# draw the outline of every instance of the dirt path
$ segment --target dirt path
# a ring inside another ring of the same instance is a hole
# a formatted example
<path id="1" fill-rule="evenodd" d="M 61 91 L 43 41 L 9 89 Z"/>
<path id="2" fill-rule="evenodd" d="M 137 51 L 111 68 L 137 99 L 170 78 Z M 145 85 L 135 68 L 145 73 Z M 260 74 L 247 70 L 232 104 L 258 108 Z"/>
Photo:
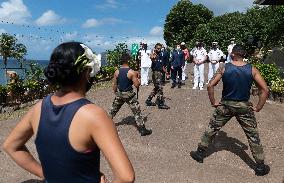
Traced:
<path id="1" fill-rule="evenodd" d="M 284 105 L 267 102 L 264 108 L 261 112 L 256 114 L 259 129 L 266 156 L 266 162 L 270 165 L 271 169 L 270 174 L 264 177 L 256 177 L 253 170 L 251 169 L 254 165 L 245 135 L 235 119 L 231 120 L 222 130 L 219 134 L 216 140 L 210 149 L 210 156 L 206 158 L 203 164 L 199 164 L 192 160 L 189 155 L 190 151 L 195 149 L 200 137 L 207 125 L 211 114 L 213 110 L 210 106 L 206 91 L 192 90 L 191 80 L 191 74 L 189 79 L 181 89 L 171 89 L 168 83 L 165 88 L 166 103 L 172 108 L 169 110 L 159 110 L 155 107 L 146 107 L 144 103 L 153 86 L 145 87 L 140 88 L 139 100 L 144 114 L 148 116 L 148 120 L 146 126 L 153 130 L 153 135 L 146 137 L 140 137 L 137 131 L 133 125 L 133 118 L 130 109 L 126 106 L 123 107 L 114 120 L 118 125 L 117 129 L 135 169 L 137 183 L 222 183 L 248 183 L 284 183 L 284 178 Z M 35 177 L 29 174 L 14 164 L 0 148 L 0 183 L 17 183 L 21 182 L 32 183 Z M 113 98 L 112 90 L 109 88 L 100 90 L 95 93 L 90 93 L 89 97 L 97 104 L 109 111 Z M 0 144 L 2 144 L 4 139 L 17 122 L 13 120 L 11 121 L 0 121 Z M 102 156 L 102 170 L 110 177 L 110 169 Z M 31 140 L 28 145 L 32 152 L 35 152 L 35 148 Z M 217 97 L 221 95 L 221 85 L 216 88 Z M 257 98 L 253 97 L 252 100 L 256 104 Z"/>

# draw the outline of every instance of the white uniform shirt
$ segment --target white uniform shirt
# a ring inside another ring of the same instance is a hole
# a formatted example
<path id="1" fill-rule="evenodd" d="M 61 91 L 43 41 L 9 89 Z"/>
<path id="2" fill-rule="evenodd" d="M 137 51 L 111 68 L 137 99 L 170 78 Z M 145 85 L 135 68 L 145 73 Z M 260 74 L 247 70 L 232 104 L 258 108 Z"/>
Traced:
<path id="1" fill-rule="evenodd" d="M 232 53 L 232 51 L 233 47 L 237 44 L 230 44 L 228 47 L 228 54 Z"/>
<path id="2" fill-rule="evenodd" d="M 220 49 L 217 48 L 216 50 L 212 49 L 210 50 L 208 55 L 210 62 L 215 63 L 219 62 L 224 54 L 223 53 Z"/>
<path id="3" fill-rule="evenodd" d="M 146 53 L 145 50 L 140 50 L 141 58 L 141 67 L 151 67 L 152 62 L 150 58 L 151 51 L 150 50 L 146 50 Z"/>
<path id="4" fill-rule="evenodd" d="M 190 55 L 193 55 L 194 51 L 198 48 L 194 47 L 190 52 Z"/>
<path id="5" fill-rule="evenodd" d="M 194 50 L 192 55 L 194 55 L 192 56 L 198 60 L 200 60 L 204 61 L 205 60 L 207 55 L 207 51 L 203 48 L 199 49 L 196 49 Z"/>

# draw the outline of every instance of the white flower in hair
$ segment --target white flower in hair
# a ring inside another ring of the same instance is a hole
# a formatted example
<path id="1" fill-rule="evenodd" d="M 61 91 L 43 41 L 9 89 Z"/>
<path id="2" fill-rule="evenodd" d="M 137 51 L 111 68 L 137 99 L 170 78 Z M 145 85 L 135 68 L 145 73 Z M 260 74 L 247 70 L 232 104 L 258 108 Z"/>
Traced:
<path id="1" fill-rule="evenodd" d="M 94 77 L 97 73 L 98 72 L 100 71 L 101 63 L 101 54 L 95 55 L 90 48 L 83 44 L 80 44 L 85 51 L 84 54 L 84 55 L 91 61 L 84 66 L 86 66 L 92 68 L 92 71 L 90 73 L 90 77 Z"/>

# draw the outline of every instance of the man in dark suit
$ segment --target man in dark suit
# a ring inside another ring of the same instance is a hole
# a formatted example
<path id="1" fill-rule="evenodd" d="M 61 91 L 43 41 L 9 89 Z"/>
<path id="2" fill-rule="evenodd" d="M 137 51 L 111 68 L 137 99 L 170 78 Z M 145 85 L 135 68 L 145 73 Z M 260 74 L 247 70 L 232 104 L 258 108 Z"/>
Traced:
<path id="1" fill-rule="evenodd" d="M 167 71 L 168 72 L 167 66 L 168 66 L 170 62 L 169 63 L 170 56 L 168 52 L 164 46 L 164 44 L 161 51 L 162 61 L 162 62 L 166 64 L 166 72 L 165 72 L 163 72 L 162 80 L 162 84 L 165 84 L 166 77 L 166 73 Z"/>
<path id="2" fill-rule="evenodd" d="M 181 49 L 179 44 L 177 44 L 176 49 L 172 52 L 171 67 L 173 72 L 172 77 L 172 84 L 171 88 L 173 88 L 178 84 L 178 87 L 179 88 L 181 88 L 182 70 L 182 68 L 185 64 L 185 56 L 182 50 Z M 178 83 L 177 82 L 176 83 L 177 77 L 177 73 L 178 75 Z"/>

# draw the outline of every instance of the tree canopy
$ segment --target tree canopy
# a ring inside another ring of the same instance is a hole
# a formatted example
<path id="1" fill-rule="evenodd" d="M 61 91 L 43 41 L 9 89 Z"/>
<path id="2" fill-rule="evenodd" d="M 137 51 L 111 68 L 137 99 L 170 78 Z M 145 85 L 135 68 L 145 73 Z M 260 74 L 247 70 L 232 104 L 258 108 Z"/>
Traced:
<path id="1" fill-rule="evenodd" d="M 115 49 L 111 50 L 107 50 L 107 62 L 108 66 L 116 67 L 116 68 L 120 67 L 121 63 L 120 59 L 123 53 L 127 53 L 130 54 L 130 51 L 127 45 L 128 44 L 122 43 L 118 43 L 115 47 Z M 138 63 L 135 57 L 132 57 L 132 58 L 129 62 L 130 67 L 135 70 L 138 69 Z"/>
<path id="2" fill-rule="evenodd" d="M 4 64 L 6 68 L 8 58 L 14 58 L 19 61 L 23 59 L 27 53 L 27 51 L 26 46 L 20 43 L 18 43 L 18 41 L 16 37 L 8 34 L 6 33 L 2 33 L 0 36 L 0 54 L 3 58 Z"/>
<path id="3" fill-rule="evenodd" d="M 166 18 L 166 22 L 164 26 L 164 38 L 168 46 L 173 46 L 173 44 L 183 41 L 189 44 L 190 47 L 193 47 L 196 41 L 202 39 L 206 45 L 211 45 L 211 42 L 215 41 L 219 42 L 219 45 L 224 52 L 226 52 L 231 38 L 235 38 L 237 43 L 244 44 L 247 48 L 249 50 L 259 47 L 264 48 L 266 50 L 276 47 L 284 47 L 284 6 L 264 6 L 266 7 L 254 6 L 243 13 L 237 12 L 224 14 L 213 18 L 213 13 L 202 5 L 193 5 L 189 0 L 181 0 L 172 8 Z"/>
<path id="4" fill-rule="evenodd" d="M 213 16 L 213 12 L 211 11 L 203 5 L 199 4 L 198 5 L 194 5 L 193 3 L 188 0 L 180 0 L 177 4 L 173 6 L 166 18 L 165 24 L 164 27 L 164 38 L 168 46 L 173 46 L 177 43 L 179 43 L 183 41 L 188 42 L 192 40 L 195 32 L 196 32 L 197 28 L 200 24 L 206 24 Z"/>

